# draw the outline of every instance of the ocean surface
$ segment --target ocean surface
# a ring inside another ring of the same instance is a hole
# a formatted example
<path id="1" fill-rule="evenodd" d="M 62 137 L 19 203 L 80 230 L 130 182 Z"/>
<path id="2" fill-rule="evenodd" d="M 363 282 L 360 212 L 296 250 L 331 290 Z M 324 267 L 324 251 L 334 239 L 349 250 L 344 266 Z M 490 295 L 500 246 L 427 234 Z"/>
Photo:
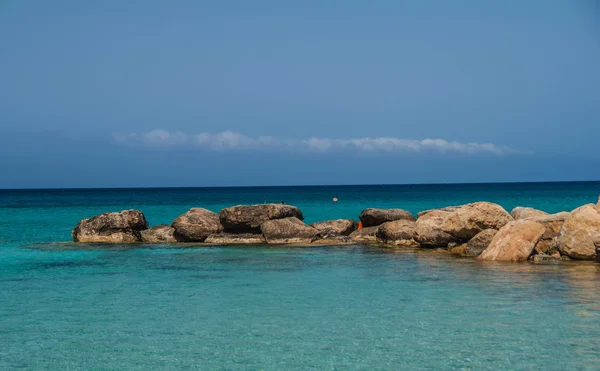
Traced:
<path id="1" fill-rule="evenodd" d="M 584 262 L 547 265 L 486 263 L 424 251 L 408 251 L 359 246 L 298 248 L 282 247 L 225 247 L 121 246 L 84 248 L 69 244 L 71 229 L 81 219 L 103 212 L 134 208 L 142 210 L 151 224 L 167 223 L 193 206 L 217 210 L 230 205 L 284 201 L 302 208 L 306 223 L 335 218 L 356 218 L 365 207 L 399 207 L 415 213 L 422 210 L 483 200 L 497 202 L 509 210 L 516 206 L 530 206 L 550 212 L 568 211 L 587 203 L 595 203 L 600 193 L 600 182 L 507 184 L 149 189 L 39 190 L 0 190 L 0 370 L 246 369 L 259 370 L 535 369 L 556 370 L 600 369 L 600 264 Z"/>

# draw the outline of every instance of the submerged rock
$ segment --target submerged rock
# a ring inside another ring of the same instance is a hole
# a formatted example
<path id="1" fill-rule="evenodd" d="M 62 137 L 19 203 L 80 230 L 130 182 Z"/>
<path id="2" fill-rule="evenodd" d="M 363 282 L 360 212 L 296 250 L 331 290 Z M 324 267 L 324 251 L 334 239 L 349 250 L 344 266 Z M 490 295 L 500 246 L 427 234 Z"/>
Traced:
<path id="1" fill-rule="evenodd" d="M 578 208 L 572 211 L 565 221 L 559 233 L 557 241 L 558 248 L 561 254 L 569 256 L 571 258 L 581 260 L 593 260 L 596 256 L 596 247 L 600 246 L 600 209 L 597 205 L 589 204 Z"/>
<path id="2" fill-rule="evenodd" d="M 263 204 L 259 205 L 240 205 L 223 209 L 219 215 L 219 220 L 226 232 L 237 233 L 260 233 L 262 224 L 267 221 L 293 217 L 303 221 L 302 212 L 297 208 L 293 206 L 281 204 Z"/>
<path id="3" fill-rule="evenodd" d="M 178 242 L 174 235 L 175 229 L 168 225 L 163 224 L 141 231 L 141 241 L 147 243 L 173 243 Z"/>
<path id="4" fill-rule="evenodd" d="M 338 245 L 351 244 L 354 242 L 349 236 L 345 236 L 337 234 L 333 235 L 318 235 L 314 241 L 313 240 L 313 244 L 324 245 Z"/>
<path id="5" fill-rule="evenodd" d="M 244 233 L 240 234 L 222 233 L 218 233 L 208 236 L 207 239 L 203 242 L 211 244 L 237 245 L 242 244 L 262 244 L 267 243 L 263 235 L 259 234 Z"/>
<path id="6" fill-rule="evenodd" d="M 559 259 L 556 258 L 552 256 L 545 254 L 538 254 L 531 256 L 529 259 L 530 262 L 538 264 L 546 264 L 550 263 L 551 264 L 555 264 L 559 262 Z"/>
<path id="7" fill-rule="evenodd" d="M 413 215 L 409 212 L 401 209 L 385 209 L 369 208 L 362 211 L 360 215 L 360 219 L 362 223 L 363 227 L 368 227 L 377 226 L 387 222 L 399 220 L 409 220 L 414 221 L 415 219 Z"/>
<path id="8" fill-rule="evenodd" d="M 548 215 L 546 212 L 529 207 L 515 207 L 510 213 L 511 216 L 516 220 L 528 218 L 541 216 Z"/>
<path id="9" fill-rule="evenodd" d="M 371 227 L 367 227 L 359 229 L 351 233 L 349 236 L 353 241 L 362 242 L 376 242 L 377 239 L 376 234 L 379 228 L 379 226 L 375 226 Z"/>
<path id="10" fill-rule="evenodd" d="M 261 223 L 261 230 L 268 244 L 307 244 L 312 242 L 318 234 L 318 230 L 305 224 L 299 219 L 295 217 L 289 217 L 287 218 L 271 220 Z"/>
<path id="11" fill-rule="evenodd" d="M 376 240 L 379 242 L 405 247 L 420 247 L 419 243 L 415 241 L 416 233 L 416 224 L 414 221 L 406 220 L 398 220 L 396 221 L 388 222 L 381 224 L 376 232 Z"/>
<path id="12" fill-rule="evenodd" d="M 464 256 L 468 255 L 467 252 L 467 244 L 461 244 L 451 247 L 449 246 L 448 250 L 451 254 L 456 255 Z"/>
<path id="13" fill-rule="evenodd" d="M 347 236 L 358 228 L 358 224 L 356 221 L 348 219 L 339 219 L 337 220 L 332 220 L 319 222 L 311 224 L 310 226 L 316 229 L 320 232 L 325 233 L 332 235 L 338 235 Z"/>
<path id="14" fill-rule="evenodd" d="M 143 213 L 137 210 L 126 210 L 119 212 L 109 212 L 98 215 L 91 218 L 81 220 L 72 231 L 72 238 L 74 242 L 97 243 L 132 243 L 141 241 L 141 231 L 148 228 L 148 224 Z"/>
<path id="15" fill-rule="evenodd" d="M 221 231 L 222 227 L 219 222 L 219 215 L 207 209 L 199 208 L 193 208 L 186 212 L 174 220 L 171 225 L 175 229 L 174 236 L 178 241 L 187 242 L 203 242 L 210 235 Z"/>
<path id="16" fill-rule="evenodd" d="M 482 231 L 469 240 L 466 246 L 465 254 L 471 256 L 478 256 L 487 248 L 498 231 L 494 229 L 487 229 Z"/>
<path id="17" fill-rule="evenodd" d="M 478 259 L 484 260 L 505 261 L 523 261 L 528 259 L 532 255 L 535 246 L 545 232 L 545 228 L 540 224 L 533 221 L 525 220 L 517 220 L 509 223 L 498 231 L 487 248 L 479 255 Z"/>

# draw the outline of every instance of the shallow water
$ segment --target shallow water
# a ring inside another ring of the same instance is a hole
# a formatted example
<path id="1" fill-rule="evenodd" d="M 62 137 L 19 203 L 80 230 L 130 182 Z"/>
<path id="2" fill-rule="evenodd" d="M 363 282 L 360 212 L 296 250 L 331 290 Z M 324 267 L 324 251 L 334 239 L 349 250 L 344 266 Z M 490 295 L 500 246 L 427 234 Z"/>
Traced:
<path id="1" fill-rule="evenodd" d="M 202 206 L 215 209 L 233 204 L 282 200 L 301 207 L 308 221 L 338 217 L 355 217 L 362 208 L 372 206 L 397 206 L 413 211 L 479 200 L 497 201 L 509 209 L 518 204 L 535 206 L 551 212 L 566 210 L 597 200 L 600 183 L 451 186 L 277 188 L 192 190 L 0 191 L 0 369 L 337 369 L 599 369 L 600 363 L 600 264 L 568 262 L 550 265 L 484 263 L 426 251 L 389 250 L 365 246 L 297 248 L 276 247 L 212 247 L 178 248 L 159 246 L 139 248 L 87 246 L 84 250 L 61 242 L 69 239 L 70 229 L 80 219 L 102 211 L 136 207 L 144 211 L 152 224 L 166 222 L 192 206 Z M 341 199 L 337 205 L 330 202 L 333 195 Z"/>

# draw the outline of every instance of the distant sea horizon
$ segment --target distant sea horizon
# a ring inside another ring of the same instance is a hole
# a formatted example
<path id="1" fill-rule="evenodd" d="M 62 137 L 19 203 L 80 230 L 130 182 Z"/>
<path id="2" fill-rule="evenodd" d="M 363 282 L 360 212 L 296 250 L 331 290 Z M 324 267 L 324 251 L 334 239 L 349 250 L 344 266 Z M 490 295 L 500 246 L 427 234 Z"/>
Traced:
<path id="1" fill-rule="evenodd" d="M 187 185 L 183 186 L 172 185 L 160 186 L 107 186 L 57 187 L 14 187 L 6 188 L 0 187 L 0 191 L 16 191 L 37 190 L 41 191 L 48 190 L 101 190 L 105 189 L 112 190 L 143 189 L 192 189 L 205 188 L 209 189 L 228 188 L 281 188 L 304 187 L 359 187 L 382 186 L 426 186 L 449 185 L 475 185 L 498 184 L 535 184 L 558 183 L 599 183 L 600 179 L 595 180 L 559 180 L 537 181 L 499 181 L 477 182 L 426 182 L 404 183 L 371 183 L 339 184 L 305 184 L 291 185 L 287 184 L 267 185 L 197 185 L 191 186 Z"/>

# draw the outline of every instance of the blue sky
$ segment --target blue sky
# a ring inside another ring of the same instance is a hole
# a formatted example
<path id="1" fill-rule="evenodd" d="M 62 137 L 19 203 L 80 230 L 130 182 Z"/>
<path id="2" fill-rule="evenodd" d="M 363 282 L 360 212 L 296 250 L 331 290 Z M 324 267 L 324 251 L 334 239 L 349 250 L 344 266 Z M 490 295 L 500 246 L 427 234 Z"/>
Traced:
<path id="1" fill-rule="evenodd" d="M 596 1 L 432 1 L 214 1 L 104 1 L 100 2 L 5 0 L 0 5 L 0 188 L 340 184 L 582 180 L 600 180 L 600 7 Z"/>

